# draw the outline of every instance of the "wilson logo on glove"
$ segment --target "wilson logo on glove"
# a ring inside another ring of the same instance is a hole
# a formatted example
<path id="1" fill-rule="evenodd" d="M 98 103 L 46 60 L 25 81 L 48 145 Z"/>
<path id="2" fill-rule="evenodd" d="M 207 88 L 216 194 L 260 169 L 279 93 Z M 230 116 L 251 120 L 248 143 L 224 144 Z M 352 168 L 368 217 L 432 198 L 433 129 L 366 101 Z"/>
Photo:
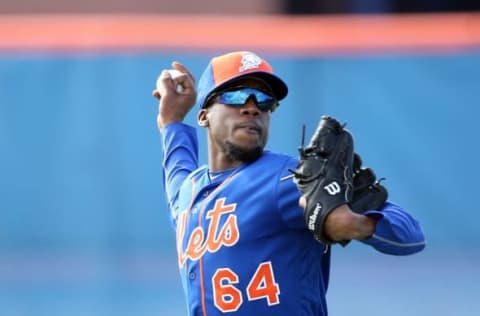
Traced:
<path id="1" fill-rule="evenodd" d="M 322 207 L 318 202 L 314 210 L 312 215 L 309 216 L 308 228 L 312 231 L 316 230 L 315 229 L 315 225 L 318 214 L 321 211 Z"/>
<path id="2" fill-rule="evenodd" d="M 334 195 L 339 193 L 341 192 L 341 188 L 339 184 L 335 181 L 324 187 L 324 188 L 330 195 Z"/>

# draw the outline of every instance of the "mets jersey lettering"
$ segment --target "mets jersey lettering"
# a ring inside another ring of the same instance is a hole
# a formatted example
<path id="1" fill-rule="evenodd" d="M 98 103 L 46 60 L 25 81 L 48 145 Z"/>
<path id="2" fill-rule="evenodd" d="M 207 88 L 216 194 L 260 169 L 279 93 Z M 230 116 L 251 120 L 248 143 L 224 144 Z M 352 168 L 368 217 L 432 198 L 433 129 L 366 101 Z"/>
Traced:
<path id="1" fill-rule="evenodd" d="M 205 234 L 205 231 L 201 224 L 201 218 L 199 218 L 199 226 L 192 230 L 188 239 L 185 249 L 183 247 L 189 215 L 188 210 L 179 215 L 177 230 L 177 247 L 179 267 L 183 267 L 187 259 L 196 261 L 200 259 L 207 251 L 211 253 L 217 252 L 223 246 L 230 247 L 237 243 L 240 235 L 237 223 L 237 216 L 229 213 L 235 212 L 237 203 L 225 204 L 226 198 L 220 198 L 215 201 L 213 208 L 206 213 L 206 218 L 209 222 Z M 223 215 L 227 217 L 221 226 L 220 221 Z"/>

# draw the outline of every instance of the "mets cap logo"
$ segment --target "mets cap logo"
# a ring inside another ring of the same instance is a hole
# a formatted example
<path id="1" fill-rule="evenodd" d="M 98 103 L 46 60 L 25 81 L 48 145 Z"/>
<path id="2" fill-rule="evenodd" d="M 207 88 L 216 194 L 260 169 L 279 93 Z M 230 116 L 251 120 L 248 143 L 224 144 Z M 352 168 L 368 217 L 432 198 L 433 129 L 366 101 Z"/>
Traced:
<path id="1" fill-rule="evenodd" d="M 250 69 L 259 68 L 259 67 L 263 60 L 258 56 L 253 53 L 249 52 L 245 52 L 247 53 L 242 54 L 241 65 L 239 68 L 239 72 L 242 72 Z"/>

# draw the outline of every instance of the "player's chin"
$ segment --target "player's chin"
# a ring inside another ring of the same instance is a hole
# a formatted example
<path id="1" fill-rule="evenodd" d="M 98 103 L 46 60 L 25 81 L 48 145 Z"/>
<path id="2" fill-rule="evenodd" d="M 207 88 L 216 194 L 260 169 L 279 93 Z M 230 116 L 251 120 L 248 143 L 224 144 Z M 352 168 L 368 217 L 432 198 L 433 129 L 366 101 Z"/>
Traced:
<path id="1" fill-rule="evenodd" d="M 253 137 L 244 137 L 236 138 L 233 143 L 241 150 L 246 151 L 257 150 L 257 148 L 264 148 L 266 143 L 266 139 L 260 136 L 256 137 L 252 136 Z"/>
<path id="2" fill-rule="evenodd" d="M 248 162 L 252 162 L 260 158 L 263 153 L 264 145 L 263 143 L 259 143 L 241 144 L 227 141 L 225 144 L 225 150 L 227 154 L 232 160 L 239 161 Z"/>

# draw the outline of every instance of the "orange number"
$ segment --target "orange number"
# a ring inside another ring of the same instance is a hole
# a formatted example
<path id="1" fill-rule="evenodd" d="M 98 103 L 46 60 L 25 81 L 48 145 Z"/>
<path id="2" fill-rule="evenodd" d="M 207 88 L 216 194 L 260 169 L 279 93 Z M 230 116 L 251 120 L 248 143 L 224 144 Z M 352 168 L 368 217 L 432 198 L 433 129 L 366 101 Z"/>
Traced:
<path id="1" fill-rule="evenodd" d="M 233 271 L 228 268 L 223 268 L 217 270 L 212 279 L 213 291 L 214 299 L 214 303 L 217 308 L 223 312 L 232 312 L 238 310 L 243 301 L 242 296 L 240 291 L 231 284 L 235 284 L 239 282 L 238 276 Z M 227 284 L 224 284 L 224 281 L 227 281 Z"/>
<path id="2" fill-rule="evenodd" d="M 212 279 L 214 302 L 215 306 L 222 312 L 232 312 L 237 311 L 243 302 L 242 293 L 233 284 L 239 283 L 239 279 L 238 275 L 228 268 L 222 268 L 217 270 Z M 270 261 L 260 264 L 255 272 L 248 285 L 246 290 L 249 301 L 265 298 L 269 306 L 279 304 L 280 302 L 279 298 L 280 290 L 279 286 L 275 281 L 272 266 Z"/>
<path id="3" fill-rule="evenodd" d="M 280 295 L 279 285 L 275 281 L 273 272 L 271 262 L 265 262 L 260 264 L 250 282 L 247 288 L 247 294 L 250 301 L 259 299 L 266 298 L 269 306 L 279 304 L 279 293 Z"/>

